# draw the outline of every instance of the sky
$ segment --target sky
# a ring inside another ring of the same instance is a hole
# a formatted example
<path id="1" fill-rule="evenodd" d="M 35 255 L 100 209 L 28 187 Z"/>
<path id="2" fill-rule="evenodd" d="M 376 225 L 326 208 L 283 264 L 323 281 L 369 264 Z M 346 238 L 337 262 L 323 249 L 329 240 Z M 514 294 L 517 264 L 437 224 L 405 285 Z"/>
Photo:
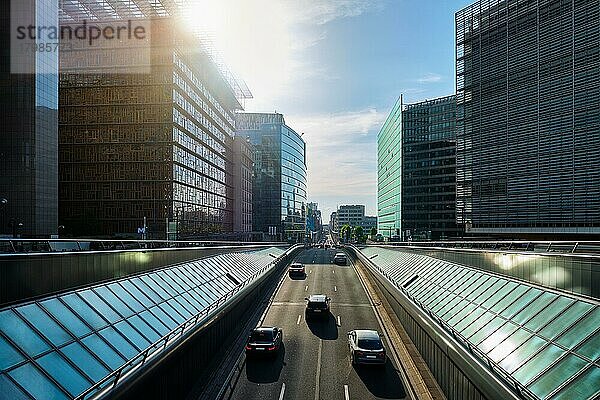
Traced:
<path id="1" fill-rule="evenodd" d="M 216 46 L 232 71 L 247 83 L 254 96 L 245 102 L 245 112 L 278 112 L 283 114 L 287 124 L 303 136 L 307 144 L 308 200 L 319 203 L 324 223 L 328 223 L 330 214 L 341 204 L 364 204 L 368 215 L 377 215 L 377 134 L 390 110 L 402 92 L 405 104 L 452 94 L 455 90 L 455 56 L 454 13 L 473 1 L 461 0 L 192 0 L 191 21 L 195 29 L 211 32 Z"/>

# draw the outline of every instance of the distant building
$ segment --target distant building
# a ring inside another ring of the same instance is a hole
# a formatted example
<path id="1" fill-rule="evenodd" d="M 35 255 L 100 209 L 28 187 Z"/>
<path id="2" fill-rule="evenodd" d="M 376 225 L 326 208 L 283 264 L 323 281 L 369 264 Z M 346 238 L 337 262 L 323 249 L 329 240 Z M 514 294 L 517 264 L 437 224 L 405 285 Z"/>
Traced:
<path id="1" fill-rule="evenodd" d="M 387 117 L 378 135 L 377 140 L 377 160 L 378 166 L 377 199 L 378 232 L 387 237 L 395 235 L 400 235 L 401 228 L 401 194 L 402 148 L 401 134 L 402 130 L 402 115 L 403 99 L 401 95 Z"/>
<path id="2" fill-rule="evenodd" d="M 290 242 L 300 242 L 304 240 L 306 228 L 307 179 L 306 170 L 306 146 L 302 137 L 286 124 L 282 114 L 272 113 L 239 113 L 236 117 L 237 134 L 250 140 L 254 149 L 253 213 L 253 230 L 273 235 Z"/>
<path id="3" fill-rule="evenodd" d="M 339 228 L 338 229 L 337 218 L 337 212 L 333 212 L 330 214 L 330 218 L 329 227 L 331 231 L 337 232 Z"/>
<path id="4" fill-rule="evenodd" d="M 369 234 L 372 227 L 377 228 L 377 217 L 371 216 L 365 216 L 365 205 L 340 205 L 336 212 L 332 213 L 332 218 L 337 227 L 336 231 L 345 225 L 348 225 L 354 228 L 359 226 L 363 228 L 365 234 Z"/>
<path id="5" fill-rule="evenodd" d="M 365 205 L 340 205 L 337 210 L 337 222 L 340 228 L 346 225 L 353 227 L 361 225 L 365 214 Z"/>
<path id="6" fill-rule="evenodd" d="M 457 160 L 457 222 L 473 235 L 498 235 L 508 237 L 560 237 L 600 233 L 600 37 L 598 33 L 600 15 L 598 1 L 537 1 L 525 3 L 515 0 L 491 1 L 478 1 L 456 13 Z"/>
<path id="7" fill-rule="evenodd" d="M 323 230 L 321 218 L 321 212 L 318 208 L 318 203 L 313 202 L 309 202 L 307 205 L 307 210 L 306 229 L 307 239 L 311 239 L 312 241 L 316 241 L 320 239 Z"/>
<path id="8" fill-rule="evenodd" d="M 87 68 L 73 63 L 68 53 L 61 54 L 59 128 L 60 220 L 68 232 L 78 235 L 135 235 L 146 217 L 150 238 L 164 238 L 168 230 L 170 238 L 203 237 L 232 233 L 233 229 L 232 145 L 235 126 L 234 111 L 241 109 L 235 89 L 202 47 L 198 38 L 186 32 L 174 18 L 156 18 L 152 20 L 151 67 L 149 73 L 96 74 L 93 65 Z M 130 56 L 135 57 L 140 49 L 130 49 Z"/>
<path id="9" fill-rule="evenodd" d="M 459 236 L 459 229 L 456 224 L 456 206 L 455 202 L 456 182 L 456 104 L 455 95 L 405 105 L 402 114 L 402 149 L 401 224 L 405 239 L 439 239 Z"/>
<path id="10" fill-rule="evenodd" d="M 58 0 L 25 0 L 13 1 L 5 0 L 0 3 L 1 39 L 3 52 L 0 62 L 0 108 L 2 112 L 2 132 L 0 136 L 0 217 L 0 236 L 16 234 L 32 237 L 48 237 L 58 232 L 58 55 L 54 52 L 32 51 L 28 53 L 22 50 L 44 45 L 39 38 L 11 50 L 11 37 L 15 34 L 10 30 L 16 23 L 10 18 L 24 18 L 23 25 L 57 26 L 59 17 Z M 11 63 L 16 56 L 23 70 L 12 71 Z"/>
<path id="11" fill-rule="evenodd" d="M 233 142 L 233 173 L 234 213 L 233 217 L 234 229 L 234 233 L 247 233 L 252 231 L 252 189 L 253 163 L 254 151 L 250 142 L 244 137 L 236 136 Z"/>

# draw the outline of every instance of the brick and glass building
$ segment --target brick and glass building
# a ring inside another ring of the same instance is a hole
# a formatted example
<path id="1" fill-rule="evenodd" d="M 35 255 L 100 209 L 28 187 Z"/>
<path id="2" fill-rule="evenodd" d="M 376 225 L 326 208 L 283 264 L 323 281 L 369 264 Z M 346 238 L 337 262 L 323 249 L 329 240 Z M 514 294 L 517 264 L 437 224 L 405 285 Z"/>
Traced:
<path id="1" fill-rule="evenodd" d="M 474 235 L 497 235 L 513 237 L 566 237 L 570 235 L 598 235 L 600 231 L 600 32 L 600 8 L 597 1 L 569 1 L 547 0 L 529 1 L 506 0 L 502 1 L 478 1 L 456 13 L 457 163 L 457 222 Z"/>
<path id="2" fill-rule="evenodd" d="M 238 135 L 249 139 L 254 149 L 253 211 L 252 220 L 254 231 L 266 233 L 276 238 L 291 242 L 302 242 L 305 236 L 306 224 L 307 184 L 306 149 L 305 143 L 301 136 L 286 124 L 282 114 L 274 113 L 238 113 L 236 117 L 236 127 Z"/>
<path id="3" fill-rule="evenodd" d="M 168 230 L 171 238 L 204 237 L 231 233 L 234 229 L 233 155 L 232 148 L 235 125 L 234 112 L 240 109 L 239 92 L 217 66 L 197 36 L 182 30 L 180 21 L 167 17 L 150 19 L 151 37 L 146 48 L 128 48 L 128 58 L 142 57 L 140 52 L 150 52 L 149 64 L 137 73 L 134 68 L 117 74 L 99 70 L 93 59 L 82 64 L 69 53 L 61 54 L 59 131 L 60 221 L 67 231 L 77 235 L 134 236 L 146 217 L 149 238 L 164 238 Z"/>

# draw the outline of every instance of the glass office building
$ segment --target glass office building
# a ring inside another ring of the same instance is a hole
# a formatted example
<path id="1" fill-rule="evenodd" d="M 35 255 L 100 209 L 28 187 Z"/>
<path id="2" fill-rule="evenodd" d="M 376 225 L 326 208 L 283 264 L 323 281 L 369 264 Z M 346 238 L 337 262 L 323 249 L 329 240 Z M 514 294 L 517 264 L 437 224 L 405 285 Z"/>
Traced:
<path id="1" fill-rule="evenodd" d="M 418 239 L 437 239 L 458 236 L 455 207 L 456 173 L 455 169 L 456 155 L 456 106 L 455 95 L 444 97 L 407 105 L 402 113 L 402 151 L 403 155 L 402 166 L 401 205 L 402 220 L 401 224 L 407 238 Z"/>
<path id="2" fill-rule="evenodd" d="M 164 238 L 169 232 L 169 238 L 212 237 L 233 232 L 233 177 L 232 146 L 234 130 L 234 111 L 241 108 L 237 93 L 196 37 L 181 30 L 180 21 L 170 18 L 153 18 L 150 25 L 152 30 L 150 70 L 140 73 L 94 74 L 95 65 L 89 65 L 90 70 L 69 62 L 71 54 L 61 55 L 60 110 L 60 220 L 68 232 L 78 235 L 135 235 L 147 219 L 147 238 Z M 135 52 L 145 50 L 131 49 L 132 57 L 139 55 Z"/>
<path id="3" fill-rule="evenodd" d="M 403 98 L 400 96 L 387 118 L 377 137 L 378 168 L 377 204 L 378 210 L 377 221 L 378 232 L 386 237 L 395 236 L 399 236 L 401 232 L 401 194 L 402 152 L 401 138 Z"/>
<path id="4" fill-rule="evenodd" d="M 239 135 L 249 138 L 255 149 L 255 156 L 253 190 L 253 212 L 252 219 L 254 231 L 267 233 L 291 242 L 298 242 L 304 240 L 306 225 L 307 180 L 306 153 L 306 146 L 301 136 L 286 124 L 282 114 L 252 113 L 239 113 L 236 119 L 236 128 Z"/>
<path id="5" fill-rule="evenodd" d="M 0 62 L 0 107 L 2 111 L 3 129 L 0 139 L 0 199 L 4 199 L 0 205 L 0 235 L 18 234 L 28 236 L 47 237 L 58 232 L 58 160 L 57 156 L 58 128 L 57 116 L 58 108 L 58 53 L 33 51 L 29 45 L 38 44 L 37 40 L 11 47 L 11 37 L 15 33 L 9 30 L 16 22 L 11 20 L 11 5 L 19 9 L 12 11 L 20 16 L 22 23 L 49 26 L 58 26 L 58 0 L 23 0 L 18 2 L 3 1 L 0 7 L 2 58 Z M 17 56 L 19 65 L 26 69 L 14 71 L 10 60 Z M 23 51 L 23 44 L 29 50 Z"/>
<path id="6" fill-rule="evenodd" d="M 478 1 L 456 13 L 456 81 L 458 110 L 457 133 L 457 221 L 473 234 L 536 235 L 600 234 L 600 73 L 600 9 L 597 1 L 571 1 L 543 0 L 528 2 L 506 0 L 502 1 Z"/>

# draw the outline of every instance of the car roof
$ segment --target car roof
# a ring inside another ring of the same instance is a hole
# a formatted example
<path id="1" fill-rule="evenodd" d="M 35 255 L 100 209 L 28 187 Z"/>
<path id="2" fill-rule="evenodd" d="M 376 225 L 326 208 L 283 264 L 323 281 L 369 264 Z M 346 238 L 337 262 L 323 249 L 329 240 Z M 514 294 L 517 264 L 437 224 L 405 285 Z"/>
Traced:
<path id="1" fill-rule="evenodd" d="M 309 296 L 309 301 L 314 302 L 325 302 L 327 296 L 323 294 L 314 294 Z"/>
<path id="2" fill-rule="evenodd" d="M 358 339 L 380 339 L 379 334 L 377 331 L 373 330 L 355 330 Z"/>
<path id="3" fill-rule="evenodd" d="M 334 255 L 336 256 L 345 256 L 345 253 L 339 252 Z"/>
<path id="4" fill-rule="evenodd" d="M 303 266 L 303 264 L 299 262 L 292 262 L 294 263 L 290 264 L 290 267 L 299 266 Z"/>

